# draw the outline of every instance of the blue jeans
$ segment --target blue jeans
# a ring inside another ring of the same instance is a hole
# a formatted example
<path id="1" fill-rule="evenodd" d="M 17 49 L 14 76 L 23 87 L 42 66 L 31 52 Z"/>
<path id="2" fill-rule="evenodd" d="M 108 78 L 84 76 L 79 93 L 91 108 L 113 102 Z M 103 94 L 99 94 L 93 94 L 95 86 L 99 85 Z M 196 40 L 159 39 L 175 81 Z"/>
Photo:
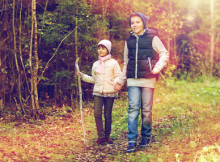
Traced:
<path id="1" fill-rule="evenodd" d="M 129 108 L 128 109 L 128 135 L 127 133 L 128 140 L 129 142 L 133 142 L 135 143 L 137 142 L 138 132 L 138 117 L 140 113 L 140 108 L 141 110 L 142 124 L 141 133 L 142 137 L 146 138 L 150 138 L 151 137 L 152 127 L 152 112 L 154 88 L 138 87 L 129 86 L 128 89 Z"/>

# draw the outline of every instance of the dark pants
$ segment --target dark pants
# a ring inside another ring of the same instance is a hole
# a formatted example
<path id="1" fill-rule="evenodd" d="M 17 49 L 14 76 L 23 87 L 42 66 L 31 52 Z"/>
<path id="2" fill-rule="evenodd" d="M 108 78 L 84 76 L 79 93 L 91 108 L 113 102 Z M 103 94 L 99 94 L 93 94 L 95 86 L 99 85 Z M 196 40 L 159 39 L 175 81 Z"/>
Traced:
<path id="1" fill-rule="evenodd" d="M 102 138 L 109 137 L 111 133 L 112 114 L 112 110 L 114 99 L 114 97 L 106 97 L 94 96 L 94 115 L 97 129 L 98 137 L 98 138 Z M 103 104 L 104 105 L 104 109 L 105 127 L 105 131 L 103 127 L 102 112 Z"/>

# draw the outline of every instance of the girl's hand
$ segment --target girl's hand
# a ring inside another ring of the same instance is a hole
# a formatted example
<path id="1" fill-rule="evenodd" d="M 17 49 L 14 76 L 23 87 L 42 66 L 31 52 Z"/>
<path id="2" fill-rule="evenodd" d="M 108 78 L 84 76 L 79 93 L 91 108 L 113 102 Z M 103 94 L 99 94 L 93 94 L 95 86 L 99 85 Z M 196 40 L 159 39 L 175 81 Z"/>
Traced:
<path id="1" fill-rule="evenodd" d="M 82 73 L 81 72 L 77 72 L 77 76 L 82 76 Z"/>
<path id="2" fill-rule="evenodd" d="M 153 74 L 157 74 L 161 71 L 160 70 L 158 67 L 154 67 L 152 71 L 150 72 Z"/>
<path id="3" fill-rule="evenodd" d="M 117 82 L 114 86 L 114 89 L 117 90 L 121 90 L 122 87 L 123 86 L 118 83 Z"/>

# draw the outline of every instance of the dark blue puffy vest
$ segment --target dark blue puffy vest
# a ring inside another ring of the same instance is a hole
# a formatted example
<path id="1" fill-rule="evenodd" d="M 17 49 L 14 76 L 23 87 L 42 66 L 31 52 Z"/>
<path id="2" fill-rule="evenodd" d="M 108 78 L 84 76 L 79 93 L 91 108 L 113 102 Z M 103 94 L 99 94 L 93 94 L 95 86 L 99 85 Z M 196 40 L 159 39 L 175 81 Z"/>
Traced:
<path id="1" fill-rule="evenodd" d="M 127 73 L 127 78 L 154 78 L 154 77 L 158 79 L 158 74 L 156 75 L 152 74 L 151 72 L 154 67 L 154 66 L 159 59 L 159 54 L 153 49 L 152 44 L 153 37 L 158 34 L 156 32 L 148 31 L 145 32 L 145 33 L 137 38 L 136 36 L 132 35 L 127 39 L 128 54 L 128 58 Z"/>

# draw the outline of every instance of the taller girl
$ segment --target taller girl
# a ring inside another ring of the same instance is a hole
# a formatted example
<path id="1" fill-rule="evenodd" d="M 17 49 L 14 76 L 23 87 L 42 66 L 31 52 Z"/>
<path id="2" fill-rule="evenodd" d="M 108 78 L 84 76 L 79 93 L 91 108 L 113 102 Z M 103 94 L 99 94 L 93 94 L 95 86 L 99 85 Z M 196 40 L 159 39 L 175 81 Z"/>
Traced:
<path id="1" fill-rule="evenodd" d="M 151 140 L 152 122 L 152 114 L 153 96 L 154 92 L 155 84 L 158 78 L 159 73 L 167 63 L 169 59 L 169 54 L 161 41 L 157 35 L 157 32 L 147 27 L 147 23 L 148 17 L 141 13 L 136 12 L 131 14 L 129 21 L 132 31 L 130 35 L 125 43 L 124 52 L 124 66 L 122 74 L 120 78 L 115 86 L 115 89 L 120 90 L 123 85 L 125 80 L 127 79 L 128 91 L 129 106 L 128 111 L 128 132 L 127 136 L 128 140 L 128 145 L 127 152 L 133 152 L 136 150 L 138 133 L 138 118 L 141 108 L 142 126 L 141 131 L 142 139 L 140 143 L 140 147 L 145 147 L 149 145 Z"/>

